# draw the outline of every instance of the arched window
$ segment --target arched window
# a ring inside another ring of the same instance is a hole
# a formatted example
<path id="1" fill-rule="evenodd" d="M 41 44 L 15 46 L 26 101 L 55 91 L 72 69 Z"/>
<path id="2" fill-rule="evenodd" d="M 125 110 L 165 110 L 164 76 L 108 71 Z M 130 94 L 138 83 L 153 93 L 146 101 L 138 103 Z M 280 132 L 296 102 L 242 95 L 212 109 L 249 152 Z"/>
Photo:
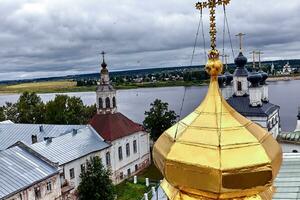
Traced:
<path id="1" fill-rule="evenodd" d="M 113 102 L 113 107 L 116 107 L 116 98 L 114 96 L 112 100 Z"/>
<path id="2" fill-rule="evenodd" d="M 118 155 L 120 162 L 123 158 L 122 151 L 122 147 L 119 147 L 118 150 Z"/>
<path id="3" fill-rule="evenodd" d="M 108 96 L 105 100 L 106 106 L 106 108 L 110 108 L 110 100 Z"/>
<path id="4" fill-rule="evenodd" d="M 103 107 L 103 102 L 102 98 L 99 98 L 99 108 L 102 109 Z"/>
<path id="5" fill-rule="evenodd" d="M 239 80 L 237 83 L 237 90 L 240 91 L 242 90 L 242 84 Z"/>
<path id="6" fill-rule="evenodd" d="M 110 152 L 107 152 L 106 155 L 106 164 L 107 166 L 111 166 Z"/>
<path id="7" fill-rule="evenodd" d="M 126 156 L 129 157 L 130 155 L 130 146 L 128 142 L 126 145 Z"/>

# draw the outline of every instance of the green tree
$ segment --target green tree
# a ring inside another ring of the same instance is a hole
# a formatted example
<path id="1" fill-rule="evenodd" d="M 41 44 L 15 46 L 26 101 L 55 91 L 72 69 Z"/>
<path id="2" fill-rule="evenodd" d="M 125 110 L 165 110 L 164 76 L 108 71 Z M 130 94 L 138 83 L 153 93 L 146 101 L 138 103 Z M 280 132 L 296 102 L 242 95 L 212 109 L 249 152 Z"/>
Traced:
<path id="1" fill-rule="evenodd" d="M 46 104 L 45 119 L 45 123 L 54 124 L 86 124 L 89 120 L 96 112 L 96 105 L 89 106 L 85 106 L 82 101 L 79 97 L 70 97 L 66 95 L 56 95 L 55 99 L 50 101 Z"/>
<path id="2" fill-rule="evenodd" d="M 10 120 L 15 123 L 16 123 L 20 122 L 18 120 L 18 116 L 17 105 L 18 104 L 14 103 L 15 104 L 8 102 L 7 101 L 3 107 L 3 113 L 5 117 L 6 120 Z"/>
<path id="3" fill-rule="evenodd" d="M 78 187 L 78 191 L 79 199 L 82 200 L 114 200 L 115 198 L 115 189 L 110 178 L 110 171 L 105 169 L 103 166 L 100 158 L 96 156 L 97 157 L 92 157 L 91 159 L 86 162 L 85 170 L 82 171 L 80 175 L 81 181 Z"/>
<path id="4" fill-rule="evenodd" d="M 66 95 L 56 95 L 55 99 L 48 102 L 46 105 L 45 123 L 54 124 L 83 124 L 85 121 L 85 107 L 81 99 L 77 97 L 70 97 Z"/>
<path id="5" fill-rule="evenodd" d="M 6 120 L 6 118 L 4 112 L 4 106 L 1 106 L 0 109 L 0 121 L 2 121 Z"/>
<path id="6" fill-rule="evenodd" d="M 21 123 L 43 123 L 44 120 L 45 106 L 41 99 L 36 93 L 32 92 L 33 93 L 28 92 L 24 92 L 20 97 L 16 105 L 17 106 L 18 118 L 18 122 Z"/>
<path id="7" fill-rule="evenodd" d="M 150 132 L 150 136 L 155 142 L 163 132 L 170 127 L 176 122 L 177 115 L 176 115 L 175 111 L 169 110 L 168 107 L 168 103 L 162 101 L 158 99 L 156 99 L 153 103 L 149 104 L 151 105 L 150 111 L 146 111 L 145 114 L 146 115 L 145 119 L 143 123 L 146 130 Z"/>

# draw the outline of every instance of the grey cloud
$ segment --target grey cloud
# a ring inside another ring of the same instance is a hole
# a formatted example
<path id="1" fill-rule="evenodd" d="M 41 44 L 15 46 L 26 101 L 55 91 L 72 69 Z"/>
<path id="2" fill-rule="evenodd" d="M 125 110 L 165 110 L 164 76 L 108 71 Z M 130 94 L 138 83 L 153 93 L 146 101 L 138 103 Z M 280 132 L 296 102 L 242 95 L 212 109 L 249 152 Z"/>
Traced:
<path id="1" fill-rule="evenodd" d="M 193 45 L 199 16 L 194 8 L 195 0 L 154 0 L 150 1 L 128 0 L 72 0 L 2 0 L 0 6 L 0 79 L 13 79 L 50 76 L 96 72 L 99 66 L 99 52 L 103 50 L 109 52 L 107 60 L 111 70 L 120 70 L 124 69 L 186 65 L 190 63 Z M 237 39 L 233 36 L 239 32 L 245 32 L 247 35 L 245 39 L 245 51 L 249 52 L 255 49 L 265 50 L 264 59 L 275 59 L 298 58 L 299 52 L 299 47 L 300 5 L 299 0 L 289 0 L 288 4 L 282 1 L 266 0 L 245 0 L 241 1 L 233 0 L 227 9 L 228 18 L 235 51 L 237 47 Z M 217 19 L 218 31 L 218 48 L 222 50 L 222 36 L 223 16 L 222 9 L 218 9 Z M 203 53 L 203 43 L 201 37 L 199 37 L 194 64 L 204 64 L 205 60 Z M 206 41 L 208 45 L 208 12 L 204 12 Z M 226 35 L 225 47 L 226 53 L 230 54 L 230 43 Z"/>

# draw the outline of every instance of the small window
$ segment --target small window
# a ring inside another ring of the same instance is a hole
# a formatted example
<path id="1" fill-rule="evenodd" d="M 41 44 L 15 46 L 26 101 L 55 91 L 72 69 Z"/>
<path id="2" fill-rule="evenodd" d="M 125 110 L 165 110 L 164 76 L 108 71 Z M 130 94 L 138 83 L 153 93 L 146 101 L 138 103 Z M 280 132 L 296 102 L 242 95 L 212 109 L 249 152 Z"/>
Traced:
<path id="1" fill-rule="evenodd" d="M 106 155 L 106 164 L 107 166 L 111 166 L 110 152 L 107 152 Z"/>
<path id="2" fill-rule="evenodd" d="M 106 106 L 106 108 L 110 108 L 110 100 L 108 96 L 105 100 Z"/>
<path id="3" fill-rule="evenodd" d="M 130 146 L 128 142 L 126 145 L 126 156 L 129 157 L 130 155 Z"/>
<path id="4" fill-rule="evenodd" d="M 127 176 L 130 177 L 131 175 L 131 171 L 130 167 L 127 171 Z"/>
<path id="5" fill-rule="evenodd" d="M 240 91 L 242 90 L 242 84 L 239 80 L 237 83 L 237 90 Z"/>
<path id="6" fill-rule="evenodd" d="M 134 153 L 137 153 L 137 141 L 135 139 L 133 142 L 133 149 Z"/>
<path id="7" fill-rule="evenodd" d="M 75 174 L 74 169 L 75 168 L 70 169 L 69 173 L 70 171 L 70 179 L 74 179 L 75 178 Z"/>
<path id="8" fill-rule="evenodd" d="M 114 96 L 112 100 L 113 102 L 113 107 L 116 107 L 116 98 Z"/>
<path id="9" fill-rule="evenodd" d="M 136 173 L 138 170 L 138 165 L 136 163 L 135 168 Z"/>
<path id="10" fill-rule="evenodd" d="M 102 98 L 99 98 L 99 108 L 102 109 L 103 107 L 103 102 Z"/>
<path id="11" fill-rule="evenodd" d="M 118 151 L 119 160 L 122 160 L 123 158 L 122 151 L 122 147 L 120 147 L 119 146 Z"/>
<path id="12" fill-rule="evenodd" d="M 38 198 L 36 199 L 41 198 L 41 192 L 39 187 L 35 187 L 34 189 L 35 197 Z"/>
<path id="13" fill-rule="evenodd" d="M 47 186 L 47 190 L 49 193 L 52 189 L 52 185 L 50 180 L 49 182 L 48 180 L 47 184 L 46 188 Z"/>
<path id="14" fill-rule="evenodd" d="M 81 172 L 84 172 L 85 170 L 85 164 L 81 164 Z"/>

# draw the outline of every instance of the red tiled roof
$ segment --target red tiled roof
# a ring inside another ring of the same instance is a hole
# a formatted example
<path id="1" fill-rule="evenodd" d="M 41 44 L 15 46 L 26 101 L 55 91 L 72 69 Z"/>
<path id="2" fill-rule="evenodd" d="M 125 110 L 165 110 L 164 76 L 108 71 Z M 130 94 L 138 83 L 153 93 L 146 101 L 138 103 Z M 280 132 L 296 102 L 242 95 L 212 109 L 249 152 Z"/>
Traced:
<path id="1" fill-rule="evenodd" d="M 141 125 L 136 123 L 129 119 L 127 117 L 120 113 L 116 113 L 112 114 L 95 114 L 89 123 L 106 141 L 113 141 L 122 137 L 130 135 L 139 131 L 143 131 L 144 130 L 142 126 Z"/>

